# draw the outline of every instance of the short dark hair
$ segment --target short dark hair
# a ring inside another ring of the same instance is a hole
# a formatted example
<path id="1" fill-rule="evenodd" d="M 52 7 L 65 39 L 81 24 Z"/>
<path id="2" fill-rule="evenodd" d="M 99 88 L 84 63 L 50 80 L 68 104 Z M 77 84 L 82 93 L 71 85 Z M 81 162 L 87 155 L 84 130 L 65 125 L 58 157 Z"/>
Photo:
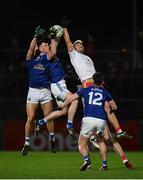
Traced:
<path id="1" fill-rule="evenodd" d="M 38 48 L 42 43 L 46 43 L 50 44 L 50 41 L 48 40 L 38 40 L 37 43 Z"/>
<path id="2" fill-rule="evenodd" d="M 104 75 L 100 72 L 96 72 L 93 76 L 94 81 L 95 85 L 102 85 L 102 84 L 104 81 Z"/>
<path id="3" fill-rule="evenodd" d="M 44 41 L 44 43 L 48 43 L 49 44 L 50 43 L 50 39 L 49 39 L 47 34 L 45 34 L 47 33 L 43 34 L 39 37 L 38 36 L 37 42 L 37 46 L 39 47 Z"/>

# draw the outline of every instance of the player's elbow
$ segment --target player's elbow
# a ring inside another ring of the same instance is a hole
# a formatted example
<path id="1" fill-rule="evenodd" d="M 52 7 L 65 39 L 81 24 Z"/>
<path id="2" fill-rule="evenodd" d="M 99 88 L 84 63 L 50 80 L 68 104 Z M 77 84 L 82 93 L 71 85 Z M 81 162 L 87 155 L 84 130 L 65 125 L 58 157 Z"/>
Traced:
<path id="1" fill-rule="evenodd" d="M 117 105 L 115 101 L 113 101 L 109 102 L 109 103 L 112 110 L 117 110 L 118 106 L 117 108 Z"/>
<path id="2" fill-rule="evenodd" d="M 116 104 L 112 107 L 112 110 L 117 110 L 117 108 L 118 108 Z"/>

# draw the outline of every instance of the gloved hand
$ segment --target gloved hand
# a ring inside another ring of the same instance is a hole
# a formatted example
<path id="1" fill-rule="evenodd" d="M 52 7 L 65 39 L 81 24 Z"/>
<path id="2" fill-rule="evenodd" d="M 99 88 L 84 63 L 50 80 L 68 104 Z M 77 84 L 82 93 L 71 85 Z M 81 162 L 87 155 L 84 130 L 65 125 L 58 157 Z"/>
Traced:
<path id="1" fill-rule="evenodd" d="M 69 20 L 67 16 L 64 16 L 61 20 L 60 26 L 63 28 L 66 28 L 71 22 L 70 18 Z"/>
<path id="2" fill-rule="evenodd" d="M 49 28 L 49 32 L 48 37 L 51 39 L 56 39 L 56 35 L 57 31 L 53 26 Z"/>
<path id="3" fill-rule="evenodd" d="M 34 37 L 37 38 L 38 38 L 43 35 L 47 33 L 46 32 L 44 28 L 42 28 L 39 24 L 35 29 L 35 33 Z"/>

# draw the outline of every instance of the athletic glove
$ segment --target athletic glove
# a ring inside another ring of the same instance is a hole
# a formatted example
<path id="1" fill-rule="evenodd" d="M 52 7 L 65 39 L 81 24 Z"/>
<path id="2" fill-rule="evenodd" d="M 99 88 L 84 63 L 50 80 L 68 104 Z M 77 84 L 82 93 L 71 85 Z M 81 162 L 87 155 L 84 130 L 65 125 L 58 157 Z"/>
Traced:
<path id="1" fill-rule="evenodd" d="M 51 39 L 55 39 L 56 37 L 57 30 L 53 27 L 53 26 L 49 28 L 49 32 L 48 37 Z"/>
<path id="2" fill-rule="evenodd" d="M 34 37 L 37 38 L 38 38 L 45 34 L 46 32 L 44 28 L 42 28 L 39 24 L 35 29 L 35 33 Z"/>
<path id="3" fill-rule="evenodd" d="M 64 16 L 61 20 L 60 26 L 63 28 L 66 28 L 71 22 L 70 18 L 69 20 L 67 16 Z"/>

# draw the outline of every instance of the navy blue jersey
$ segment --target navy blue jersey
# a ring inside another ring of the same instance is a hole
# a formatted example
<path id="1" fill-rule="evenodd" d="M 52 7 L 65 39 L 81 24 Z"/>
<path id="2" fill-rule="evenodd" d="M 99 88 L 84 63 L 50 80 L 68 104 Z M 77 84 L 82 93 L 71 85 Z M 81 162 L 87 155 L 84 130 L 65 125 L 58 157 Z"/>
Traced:
<path id="1" fill-rule="evenodd" d="M 105 101 L 111 101 L 113 99 L 109 91 L 108 91 L 104 88 L 100 87 L 98 88 L 94 86 L 89 86 L 91 87 L 85 88 L 80 89 L 77 93 L 78 95 L 84 98 L 84 116 L 87 117 L 91 117 L 98 118 L 106 120 L 107 118 L 106 113 L 104 109 Z"/>
<path id="2" fill-rule="evenodd" d="M 55 59 L 50 60 L 50 79 L 51 83 L 56 83 L 60 81 L 62 79 L 64 79 L 65 75 L 63 67 L 61 63 L 58 58 L 53 58 Z"/>
<path id="3" fill-rule="evenodd" d="M 49 88 L 49 80 L 48 76 L 49 70 L 48 71 L 49 64 L 49 60 L 47 58 L 47 54 L 42 54 L 30 60 L 27 60 L 27 64 L 29 76 L 29 86 L 33 88 L 37 88 L 41 87 L 45 88 Z"/>

